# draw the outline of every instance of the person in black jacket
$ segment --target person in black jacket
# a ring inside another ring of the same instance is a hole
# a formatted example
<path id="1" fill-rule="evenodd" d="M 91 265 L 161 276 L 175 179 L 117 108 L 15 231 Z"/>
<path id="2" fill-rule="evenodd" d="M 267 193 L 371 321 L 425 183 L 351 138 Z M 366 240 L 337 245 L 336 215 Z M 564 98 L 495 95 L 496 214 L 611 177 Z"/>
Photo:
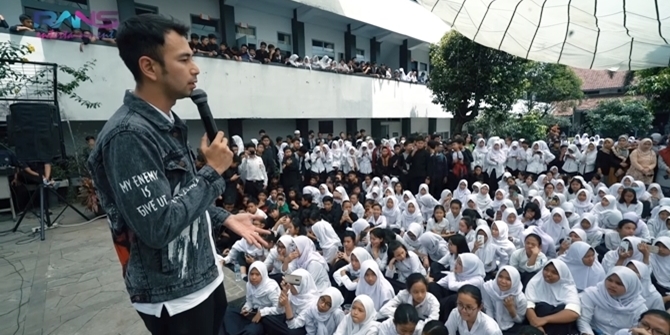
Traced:
<path id="1" fill-rule="evenodd" d="M 376 176 L 391 176 L 393 172 L 394 165 L 395 165 L 398 158 L 396 155 L 392 155 L 388 147 L 384 147 L 381 149 L 381 153 L 377 159 L 375 166 L 375 170 Z"/>
<path id="2" fill-rule="evenodd" d="M 420 185 L 428 181 L 428 168 L 430 157 L 430 153 L 425 149 L 426 144 L 425 139 L 419 136 L 413 142 L 412 150 L 406 158 L 406 162 L 410 164 L 409 175 L 409 190 L 413 193 L 418 193 Z"/>
<path id="3" fill-rule="evenodd" d="M 438 142 L 431 140 L 428 144 L 430 155 L 428 167 L 429 189 L 430 194 L 437 199 L 441 198 L 441 193 L 447 181 L 449 169 L 449 162 L 445 155 L 437 151 Z"/>
<path id="4" fill-rule="evenodd" d="M 299 189 L 302 184 L 302 180 L 299 162 L 292 153 L 292 149 L 287 147 L 284 151 L 284 157 L 282 163 L 282 168 L 281 183 L 285 190 L 295 189 Z"/>

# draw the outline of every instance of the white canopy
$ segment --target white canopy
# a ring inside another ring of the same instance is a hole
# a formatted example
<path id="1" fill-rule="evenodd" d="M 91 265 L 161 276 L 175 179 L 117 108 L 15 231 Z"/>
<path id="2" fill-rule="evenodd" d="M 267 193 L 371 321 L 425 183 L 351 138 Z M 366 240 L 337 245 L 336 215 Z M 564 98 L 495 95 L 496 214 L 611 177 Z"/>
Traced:
<path id="1" fill-rule="evenodd" d="M 480 44 L 518 56 L 542 62 L 559 63 L 578 68 L 618 71 L 670 66 L 670 0 L 480 0 L 419 0 L 423 5 L 463 35 Z"/>

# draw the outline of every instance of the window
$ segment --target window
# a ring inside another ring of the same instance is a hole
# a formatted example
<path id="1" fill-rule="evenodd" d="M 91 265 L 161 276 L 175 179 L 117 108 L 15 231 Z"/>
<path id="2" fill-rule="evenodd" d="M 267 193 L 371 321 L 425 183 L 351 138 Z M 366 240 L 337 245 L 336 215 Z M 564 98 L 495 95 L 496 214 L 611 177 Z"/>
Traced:
<path id="1" fill-rule="evenodd" d="M 278 32 L 277 35 L 277 40 L 278 44 L 289 45 L 291 45 L 291 35 L 286 33 Z"/>
<path id="2" fill-rule="evenodd" d="M 236 25 L 236 34 L 238 35 L 242 35 L 250 37 L 256 37 L 256 27 L 245 25 L 247 24 L 240 23 Z"/>
<path id="3" fill-rule="evenodd" d="M 334 49 L 334 43 L 317 40 L 312 40 L 312 56 L 324 56 L 326 55 L 330 57 L 330 58 L 334 58 L 335 54 Z"/>
<path id="4" fill-rule="evenodd" d="M 356 49 L 356 56 L 362 56 L 364 59 L 365 55 L 365 50 L 361 49 Z"/>
<path id="5" fill-rule="evenodd" d="M 416 61 L 412 61 L 411 64 L 410 69 L 408 70 L 413 71 L 417 71 L 418 67 L 418 62 Z M 406 73 L 409 73 L 409 71 L 406 71 Z"/>
<path id="6" fill-rule="evenodd" d="M 318 124 L 318 132 L 324 134 L 334 133 L 333 132 L 333 127 L 334 129 L 333 122 L 334 121 L 319 121 Z"/>
<path id="7" fill-rule="evenodd" d="M 210 34 L 214 34 L 218 36 L 217 34 L 219 29 L 218 19 L 211 18 L 205 15 L 195 15 L 191 14 L 191 32 L 199 35 L 200 36 L 206 36 Z"/>
<path id="8" fill-rule="evenodd" d="M 136 15 L 149 14 L 158 14 L 158 7 L 143 4 L 137 3 L 135 5 L 135 11 Z"/>
<path id="9" fill-rule="evenodd" d="M 420 67 L 420 71 L 423 72 L 428 72 L 428 64 L 424 63 L 420 63 L 419 65 Z"/>

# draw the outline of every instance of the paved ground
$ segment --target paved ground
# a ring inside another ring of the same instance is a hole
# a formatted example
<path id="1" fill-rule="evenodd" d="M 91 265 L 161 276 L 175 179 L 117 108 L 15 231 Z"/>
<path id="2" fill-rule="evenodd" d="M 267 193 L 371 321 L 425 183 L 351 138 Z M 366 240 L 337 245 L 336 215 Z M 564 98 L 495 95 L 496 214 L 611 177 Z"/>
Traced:
<path id="1" fill-rule="evenodd" d="M 17 233 L 0 233 L 0 303 L 0 335 L 110 335 L 114 334 L 133 335 L 148 334 L 139 317 L 131 306 L 121 276 L 121 269 L 114 250 L 105 218 L 88 224 L 47 230 L 47 236 L 45 241 L 26 233 L 40 224 L 32 214 L 28 214 Z M 235 282 L 232 272 L 226 268 L 225 285 L 229 301 L 244 297 L 244 282 Z M 84 220 L 69 208 L 58 224 L 76 224 Z M 2 216 L 0 220 L 0 231 L 8 231 L 14 224 L 10 217 Z M 51 209 L 55 214 L 61 210 Z"/>

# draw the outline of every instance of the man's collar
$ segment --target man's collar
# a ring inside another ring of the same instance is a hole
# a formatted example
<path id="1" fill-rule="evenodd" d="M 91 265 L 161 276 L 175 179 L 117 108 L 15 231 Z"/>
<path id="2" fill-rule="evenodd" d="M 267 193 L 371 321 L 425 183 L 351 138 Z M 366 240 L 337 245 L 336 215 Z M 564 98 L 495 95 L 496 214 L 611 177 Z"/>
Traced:
<path id="1" fill-rule="evenodd" d="M 174 120 L 174 125 L 170 120 L 169 116 L 152 105 L 134 94 L 131 90 L 127 90 L 124 97 L 124 104 L 131 110 L 139 114 L 160 129 L 166 131 L 168 131 L 176 126 L 181 127 L 184 125 L 177 115 L 171 112 L 171 115 Z"/>

